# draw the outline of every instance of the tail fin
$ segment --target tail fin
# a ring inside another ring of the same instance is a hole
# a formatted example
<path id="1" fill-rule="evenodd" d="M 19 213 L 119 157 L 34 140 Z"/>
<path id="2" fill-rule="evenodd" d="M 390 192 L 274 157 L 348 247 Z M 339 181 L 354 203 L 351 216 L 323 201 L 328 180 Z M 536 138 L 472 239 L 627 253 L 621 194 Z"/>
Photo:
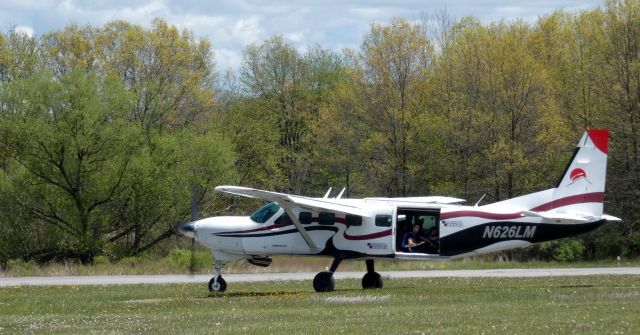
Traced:
<path id="1" fill-rule="evenodd" d="M 598 129 L 587 129 L 579 142 L 572 158 L 569 162 L 564 173 L 553 192 L 553 207 L 558 208 L 558 212 L 575 212 L 595 216 L 603 216 L 603 207 L 608 147 L 608 130 Z"/>

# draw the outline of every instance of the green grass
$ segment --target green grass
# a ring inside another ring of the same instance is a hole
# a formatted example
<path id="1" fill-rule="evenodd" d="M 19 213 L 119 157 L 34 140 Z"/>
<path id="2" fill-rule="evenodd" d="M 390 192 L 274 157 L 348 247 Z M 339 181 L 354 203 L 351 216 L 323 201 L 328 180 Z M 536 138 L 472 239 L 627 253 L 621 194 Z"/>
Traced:
<path id="1" fill-rule="evenodd" d="M 514 279 L 405 279 L 387 280 L 382 290 L 361 290 L 359 280 L 339 280 L 335 292 L 323 294 L 313 292 L 310 281 L 259 283 L 231 283 L 226 294 L 208 294 L 204 284 L 58 287 L 17 287 L 0 289 L 0 333 L 26 333 L 43 334 L 76 333 L 84 334 L 139 333 L 157 334 L 162 333 L 201 334 L 219 333 L 282 334 L 314 333 L 321 334 L 345 333 L 442 334 L 494 334 L 511 333 L 554 334 L 579 333 L 636 334 L 640 332 L 640 279 L 636 276 L 591 276 L 581 277 Z"/>

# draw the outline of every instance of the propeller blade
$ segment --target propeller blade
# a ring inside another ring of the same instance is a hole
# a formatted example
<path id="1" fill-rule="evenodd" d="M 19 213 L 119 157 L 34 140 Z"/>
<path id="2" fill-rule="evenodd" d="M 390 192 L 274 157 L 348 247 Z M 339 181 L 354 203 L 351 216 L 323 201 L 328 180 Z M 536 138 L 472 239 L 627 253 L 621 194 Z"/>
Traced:
<path id="1" fill-rule="evenodd" d="M 195 237 L 195 224 L 194 222 L 190 222 L 188 223 L 179 225 L 176 230 L 180 234 L 186 237 L 188 237 L 194 239 Z"/>

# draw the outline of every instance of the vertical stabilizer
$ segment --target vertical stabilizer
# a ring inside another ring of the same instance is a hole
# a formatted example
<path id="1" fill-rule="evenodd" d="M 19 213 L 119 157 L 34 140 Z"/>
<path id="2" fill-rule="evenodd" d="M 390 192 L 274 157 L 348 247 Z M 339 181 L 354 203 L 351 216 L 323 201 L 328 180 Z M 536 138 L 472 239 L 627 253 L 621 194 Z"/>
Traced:
<path id="1" fill-rule="evenodd" d="M 553 192 L 553 201 L 548 204 L 548 208 L 535 208 L 539 211 L 553 210 L 559 213 L 573 212 L 586 215 L 599 216 L 603 215 L 603 207 L 608 147 L 608 130 L 598 129 L 587 129 L 580 140 L 572 158 Z"/>

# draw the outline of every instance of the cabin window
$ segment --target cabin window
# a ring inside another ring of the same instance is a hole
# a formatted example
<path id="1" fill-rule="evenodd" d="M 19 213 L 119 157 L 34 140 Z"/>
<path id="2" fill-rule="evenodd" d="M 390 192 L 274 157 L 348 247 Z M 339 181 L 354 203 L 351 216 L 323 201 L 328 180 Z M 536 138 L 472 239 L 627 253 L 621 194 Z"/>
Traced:
<path id="1" fill-rule="evenodd" d="M 362 224 L 362 217 L 357 215 L 346 214 L 346 222 L 347 226 L 361 226 Z"/>
<path id="2" fill-rule="evenodd" d="M 392 225 L 392 216 L 390 215 L 376 215 L 375 220 L 375 224 L 376 226 L 385 227 L 391 227 Z"/>
<path id="3" fill-rule="evenodd" d="M 267 204 L 260 208 L 250 216 L 250 219 L 257 223 L 263 223 L 267 222 L 270 218 L 280 210 L 280 208 L 276 203 L 272 202 L 272 203 Z"/>
<path id="4" fill-rule="evenodd" d="M 301 224 L 305 224 L 306 225 L 311 224 L 312 220 L 312 213 L 310 212 L 300 212 L 299 215 L 299 220 Z"/>
<path id="5" fill-rule="evenodd" d="M 281 216 L 274 221 L 275 224 L 283 225 L 285 226 L 293 224 L 290 218 L 286 212 L 284 212 Z"/>
<path id="6" fill-rule="evenodd" d="M 333 213 L 326 212 L 322 212 L 320 213 L 319 214 L 319 224 L 322 225 L 333 225 L 335 221 L 335 214 Z"/>

